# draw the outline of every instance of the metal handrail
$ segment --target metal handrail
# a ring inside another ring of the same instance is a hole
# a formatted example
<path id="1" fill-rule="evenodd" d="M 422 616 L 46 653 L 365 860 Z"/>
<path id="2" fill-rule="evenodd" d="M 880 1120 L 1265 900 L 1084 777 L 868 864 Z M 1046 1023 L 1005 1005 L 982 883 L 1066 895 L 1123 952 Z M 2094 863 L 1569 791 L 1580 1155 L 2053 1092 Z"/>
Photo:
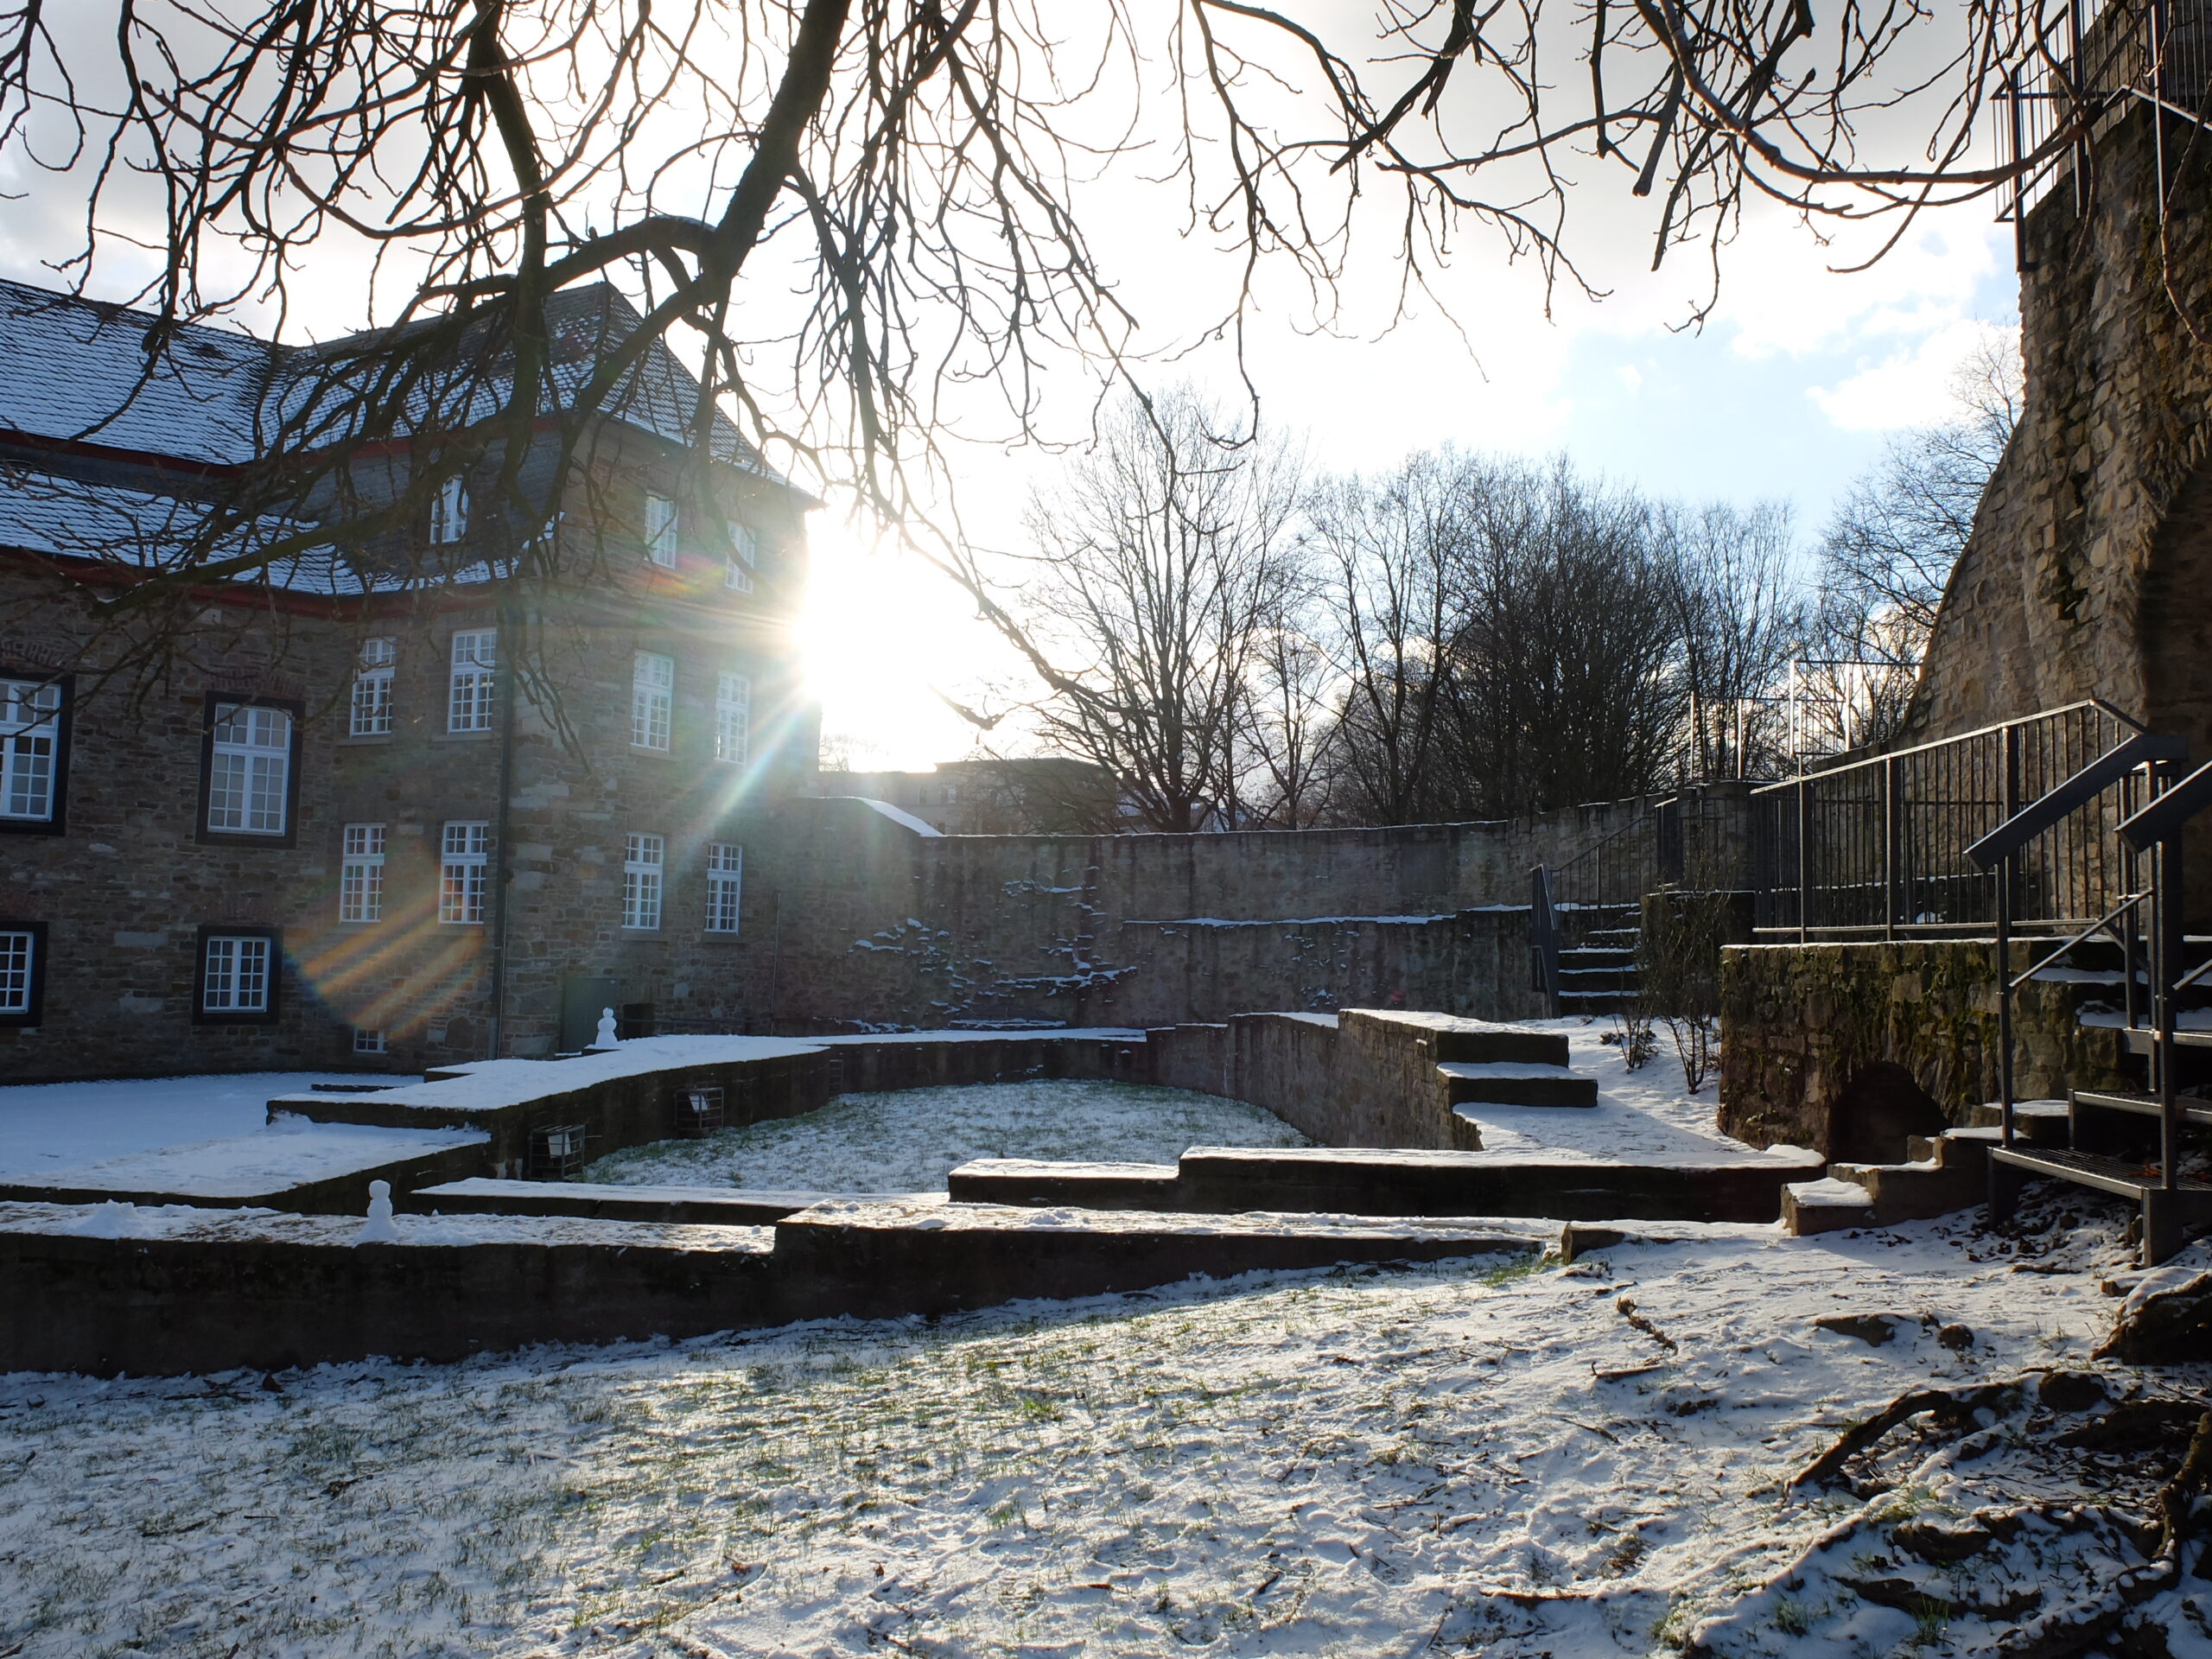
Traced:
<path id="1" fill-rule="evenodd" d="M 2140 730 L 2137 734 L 2106 753 L 1965 849 L 1966 855 L 1982 869 L 1992 869 L 2036 836 L 2054 827 L 2065 817 L 2136 769 L 2152 762 L 2186 760 L 2189 746 L 2185 738 Z M 2126 823 L 2119 827 L 2123 836 L 2128 832 Z"/>
<path id="2" fill-rule="evenodd" d="M 2006 982 L 2005 989 L 2010 994 L 2033 979 L 2039 972 L 2100 932 L 2110 931 L 2113 921 L 2152 895 L 2147 890 L 2132 894 L 2104 916 L 2069 938 L 2025 970 Z M 2132 1019 L 2133 959 L 2129 959 L 2126 967 L 2131 1001 L 2130 1014 Z M 2124 951 L 2129 949 L 2133 942 L 2114 932 L 2114 942 L 2121 944 Z M 2212 970 L 2212 959 L 2209 959 L 2204 968 Z"/>
<path id="3" fill-rule="evenodd" d="M 2139 853 L 2177 836 L 2186 822 L 2212 804 L 2212 761 L 2177 781 L 2117 827 L 2119 834 Z"/>
<path id="4" fill-rule="evenodd" d="M 1540 863 L 1530 871 L 1531 911 L 1531 948 L 1534 988 L 1546 998 L 1548 1017 L 1557 1019 L 1560 1014 L 1559 939 L 1555 908 L 1552 899 L 1548 869 Z"/>
<path id="5" fill-rule="evenodd" d="M 1811 781 L 1827 781 L 1852 772 L 1992 736 L 2001 736 L 2006 730 L 2094 709 L 2141 734 L 2150 730 L 2145 724 L 2102 698 L 2094 696 L 2049 709 L 2037 711 L 2034 715 L 1999 721 L 1948 737 L 1800 774 L 1751 791 L 1753 797 L 1782 793 Z"/>

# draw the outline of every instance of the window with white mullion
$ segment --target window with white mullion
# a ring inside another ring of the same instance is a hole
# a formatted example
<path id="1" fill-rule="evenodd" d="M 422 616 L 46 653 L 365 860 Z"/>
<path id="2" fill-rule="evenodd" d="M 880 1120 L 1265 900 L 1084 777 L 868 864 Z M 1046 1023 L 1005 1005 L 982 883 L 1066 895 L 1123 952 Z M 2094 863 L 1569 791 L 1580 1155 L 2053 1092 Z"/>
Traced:
<path id="1" fill-rule="evenodd" d="M 715 760 L 722 763 L 742 766 L 748 762 L 752 682 L 748 676 L 724 672 L 718 677 L 715 713 Z"/>
<path id="2" fill-rule="evenodd" d="M 31 928 L 0 927 L 0 1014 L 19 1024 L 35 1011 L 39 935 Z"/>
<path id="3" fill-rule="evenodd" d="M 711 933 L 734 935 L 740 931 L 743 851 L 741 844 L 710 842 L 707 844 L 707 899 L 705 931 Z"/>
<path id="4" fill-rule="evenodd" d="M 634 654 L 633 666 L 632 746 L 665 753 L 671 747 L 675 664 L 672 657 L 639 651 Z"/>
<path id="5" fill-rule="evenodd" d="M 649 493 L 645 498 L 644 521 L 645 543 L 650 562 L 664 569 L 677 568 L 678 548 L 678 512 L 675 499 Z"/>
<path id="6" fill-rule="evenodd" d="M 54 819 L 59 766 L 62 689 L 50 681 L 0 680 L 0 818 L 31 823 L 48 823 Z"/>
<path id="7" fill-rule="evenodd" d="M 380 920 L 385 856 L 385 826 L 381 823 L 359 823 L 345 825 L 340 891 L 340 921 L 347 923 L 373 923 Z"/>
<path id="8" fill-rule="evenodd" d="M 489 823 L 481 821 L 453 821 L 443 825 L 439 922 L 450 925 L 480 925 L 486 921 Z"/>
<path id="9" fill-rule="evenodd" d="M 493 728 L 496 699 L 497 630 L 478 630 L 456 632 L 452 639 L 448 719 L 449 733 L 489 732 Z"/>
<path id="10" fill-rule="evenodd" d="M 201 1009 L 207 1014 L 265 1014 L 270 1007 L 271 980 L 271 941 L 264 935 L 214 935 L 207 938 L 202 980 Z"/>
<path id="11" fill-rule="evenodd" d="M 757 532 L 749 525 L 731 520 L 728 527 L 729 547 L 726 560 L 725 587 L 730 590 L 747 592 L 753 590 L 758 560 L 759 541 Z"/>
<path id="12" fill-rule="evenodd" d="M 352 692 L 349 734 L 355 737 L 390 735 L 392 729 L 392 695 L 397 640 L 389 637 L 365 639 L 360 650 Z"/>
<path id="13" fill-rule="evenodd" d="M 291 715 L 282 709 L 253 705 L 218 703 L 211 752 L 207 815 L 207 830 L 226 834 L 280 836 L 286 835 L 293 729 Z"/>
<path id="14" fill-rule="evenodd" d="M 623 928 L 652 931 L 661 925 L 664 848 L 664 838 L 660 835 L 633 833 L 625 838 Z"/>

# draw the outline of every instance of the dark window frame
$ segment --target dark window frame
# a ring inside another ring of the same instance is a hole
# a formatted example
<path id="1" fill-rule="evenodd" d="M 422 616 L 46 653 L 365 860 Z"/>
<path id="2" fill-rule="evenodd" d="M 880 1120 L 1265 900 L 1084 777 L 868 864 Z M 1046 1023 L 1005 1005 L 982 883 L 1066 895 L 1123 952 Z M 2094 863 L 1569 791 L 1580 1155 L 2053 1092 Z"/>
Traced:
<path id="1" fill-rule="evenodd" d="M 282 929 L 274 925 L 204 924 L 196 930 L 192 1000 L 192 1023 L 203 1026 L 274 1026 L 279 1022 L 282 1010 L 284 959 Z M 261 938 L 270 944 L 268 1003 L 266 1009 L 249 1011 L 209 1010 L 206 1007 L 207 944 L 211 939 L 220 938 Z"/>
<path id="2" fill-rule="evenodd" d="M 56 684 L 61 690 L 61 704 L 56 725 L 55 770 L 52 813 L 44 820 L 0 817 L 0 835 L 60 836 L 66 834 L 68 774 L 73 756 L 73 738 L 75 697 L 74 676 L 12 668 L 0 662 L 0 678 Z"/>
<path id="3" fill-rule="evenodd" d="M 296 845 L 306 708 L 300 699 L 209 692 L 204 702 L 200 771 L 195 811 L 195 841 L 200 844 L 292 849 Z M 270 708 L 284 711 L 291 717 L 291 741 L 288 753 L 285 831 L 281 835 L 212 830 L 208 823 L 218 706 Z"/>
<path id="4" fill-rule="evenodd" d="M 21 1013 L 0 1010 L 0 1028 L 33 1028 L 42 1025 L 43 1001 L 48 974 L 49 927 L 46 922 L 0 918 L 0 932 L 29 932 L 32 937 L 32 962 L 28 1008 Z"/>

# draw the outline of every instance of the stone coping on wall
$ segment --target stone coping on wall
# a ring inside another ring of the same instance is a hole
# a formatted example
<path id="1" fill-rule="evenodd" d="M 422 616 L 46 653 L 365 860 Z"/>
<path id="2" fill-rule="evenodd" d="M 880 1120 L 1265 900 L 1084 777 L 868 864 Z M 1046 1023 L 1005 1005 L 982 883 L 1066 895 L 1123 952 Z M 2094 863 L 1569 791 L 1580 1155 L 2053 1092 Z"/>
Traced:
<path id="1" fill-rule="evenodd" d="M 125 1200 L 138 1204 L 181 1203 L 212 1206 L 270 1205 L 292 1211 L 360 1214 L 368 1180 L 385 1178 L 399 1191 L 435 1182 L 480 1166 L 491 1137 L 479 1129 L 458 1128 L 418 1130 L 310 1122 L 285 1116 L 262 1132 L 141 1151 L 0 1184 L 0 1198 L 75 1203 Z"/>
<path id="2" fill-rule="evenodd" d="M 762 1225 L 842 1195 L 826 1193 L 660 1185 L 626 1185 L 472 1178 L 416 1190 L 408 1199 L 410 1212 L 584 1216 L 607 1219 Z M 944 1194 L 900 1195 L 918 1201 L 944 1202 Z"/>
<path id="3" fill-rule="evenodd" d="M 1630 1219 L 1766 1224 L 1782 1217 L 1784 1188 L 1821 1175 L 1826 1162 L 1811 1151 L 1782 1147 L 1707 1160 L 1613 1160 L 1582 1151 L 1491 1153 L 1401 1148 L 1298 1148 L 1192 1147 L 1175 1166 L 1055 1164 L 1025 1160 L 975 1160 L 951 1171 L 948 1188 L 955 1203 L 1032 1206 L 1048 1211 L 1068 1205 L 1219 1214 L 1354 1214 L 1371 1217 L 1580 1220 Z"/>
<path id="4" fill-rule="evenodd" d="M 837 1317 L 925 1317 L 1012 1301 L 1137 1291 L 1203 1276 L 1537 1251 L 1552 1229 L 1329 1216 L 1235 1216 L 1048 1211 L 878 1198 L 822 1203 L 765 1228 L 664 1224 L 544 1216 L 400 1217 L 394 1242 L 363 1242 L 360 1221 L 261 1211 L 0 1203 L 0 1369 L 160 1374 L 297 1366 L 365 1357 L 447 1360 L 538 1343 L 683 1338 Z"/>

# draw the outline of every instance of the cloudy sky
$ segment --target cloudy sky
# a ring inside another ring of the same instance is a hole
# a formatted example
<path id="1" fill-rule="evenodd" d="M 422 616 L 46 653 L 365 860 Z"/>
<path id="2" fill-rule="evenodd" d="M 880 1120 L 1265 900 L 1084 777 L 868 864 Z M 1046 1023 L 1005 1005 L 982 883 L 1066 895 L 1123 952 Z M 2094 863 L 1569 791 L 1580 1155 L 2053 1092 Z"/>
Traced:
<path id="1" fill-rule="evenodd" d="M 1949 416 L 1949 377 L 1986 327 L 2012 327 L 2018 298 L 2009 232 L 1980 205 L 1926 218 L 1896 251 L 1869 270 L 1845 275 L 1851 245 L 1824 246 L 1803 226 L 1778 215 L 1751 223 L 1724 257 L 1720 303 L 1700 331 L 1681 327 L 1706 274 L 1694 264 L 1651 274 L 1637 202 L 1586 226 L 1600 302 L 1557 295 L 1548 321 L 1541 283 L 1477 244 L 1458 260 L 1441 287 L 1452 321 L 1430 312 L 1364 338 L 1319 336 L 1270 311 L 1255 319 L 1245 351 L 1267 420 L 1304 437 L 1319 463 L 1350 470 L 1387 467 L 1411 450 L 1440 445 L 1526 454 L 1567 453 L 1583 467 L 1653 492 L 1697 499 L 1789 499 L 1809 540 L 1840 492 L 1876 458 L 1890 433 Z M 970 700 L 983 679 L 1014 683 L 1014 668 L 949 585 L 870 548 L 828 513 L 817 520 L 815 599 L 810 635 L 827 730 L 858 766 L 918 767 L 971 752 L 976 734 L 930 692 L 932 686 Z M 1191 309 L 1177 295 L 1203 279 L 1208 251 L 1157 232 L 1122 262 L 1138 313 L 1165 338 Z M 1019 502 L 1052 466 L 985 451 L 962 459 L 963 502 L 980 536 L 1017 537 Z M 1159 370 L 1228 392 L 1236 384 L 1226 351 L 1201 349 Z"/>
<path id="2" fill-rule="evenodd" d="M 1287 271 L 1264 268 L 1247 320 L 1243 361 L 1208 329 L 1227 308 L 1241 265 L 1217 238 L 1191 229 L 1186 203 L 1150 134 L 1140 130 L 1125 161 L 1077 186 L 1077 213 L 1116 296 L 1141 321 L 1141 372 L 1157 386 L 1186 379 L 1234 403 L 1244 372 L 1261 394 L 1263 423 L 1303 442 L 1319 467 L 1380 469 L 1424 447 L 1569 456 L 1583 468 L 1653 493 L 1698 499 L 1789 499 L 1809 541 L 1840 493 L 1878 456 L 1890 433 L 1946 417 L 1948 378 L 1987 325 L 2011 326 L 2016 295 L 2009 237 L 1982 203 L 1926 216 L 1870 270 L 1843 274 L 1893 227 L 1883 223 L 1829 243 L 1783 213 L 1751 209 L 1722 258 L 1719 300 L 1701 330 L 1683 328 L 1710 278 L 1697 249 L 1649 270 L 1656 198 L 1633 199 L 1620 166 L 1589 164 L 1570 185 L 1570 249 L 1598 299 L 1564 288 L 1548 296 L 1537 272 L 1477 230 L 1464 230 L 1420 306 L 1389 328 L 1400 270 L 1389 190 L 1371 188 L 1334 328 L 1321 331 Z M 949 583 L 831 509 L 816 516 L 808 648 L 826 731 L 856 765 L 915 767 L 969 753 L 976 734 L 934 693 L 998 707 L 1025 694 L 1016 664 Z M 0 273 L 45 283 L 82 233 L 77 176 L 41 171 L 15 150 L 0 156 Z M 963 521 L 982 547 L 1019 547 L 1022 503 L 1054 475 L 1050 456 L 955 442 L 950 452 Z M 366 267 L 361 250 L 334 246 L 293 285 L 292 333 L 324 336 L 360 326 Z M 156 269 L 158 216 L 150 197 L 103 257 L 94 291 L 124 298 Z M 1065 439 L 1081 435 L 1097 391 L 1096 373 L 1070 362 L 1044 388 L 1046 427 Z M 101 51 L 111 31 L 111 0 L 67 9 L 61 35 Z M 1313 0 L 1313 10 L 1365 28 L 1367 0 Z M 1102 103 L 1109 137 L 1126 105 Z M 993 741 L 1020 747 L 1017 716 Z M 93 84 L 112 71 L 92 51 Z"/>

